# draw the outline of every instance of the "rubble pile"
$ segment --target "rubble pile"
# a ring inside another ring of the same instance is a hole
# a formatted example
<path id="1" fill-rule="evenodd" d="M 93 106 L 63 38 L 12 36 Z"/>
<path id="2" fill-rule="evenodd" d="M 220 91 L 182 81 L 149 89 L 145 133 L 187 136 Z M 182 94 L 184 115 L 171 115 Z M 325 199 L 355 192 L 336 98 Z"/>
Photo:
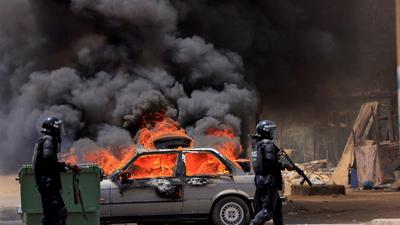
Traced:
<path id="1" fill-rule="evenodd" d="M 331 163 L 326 159 L 322 159 L 300 164 L 295 164 L 304 171 L 313 184 L 332 184 L 331 176 L 332 178 L 333 169 Z M 286 171 L 286 170 L 282 172 L 285 182 L 285 193 L 290 193 L 290 187 L 293 185 L 300 185 L 302 178 L 296 171 Z"/>
<path id="2" fill-rule="evenodd" d="M 399 190 L 400 192 L 400 179 L 397 180 L 393 183 L 391 184 L 390 188 L 394 190 Z"/>

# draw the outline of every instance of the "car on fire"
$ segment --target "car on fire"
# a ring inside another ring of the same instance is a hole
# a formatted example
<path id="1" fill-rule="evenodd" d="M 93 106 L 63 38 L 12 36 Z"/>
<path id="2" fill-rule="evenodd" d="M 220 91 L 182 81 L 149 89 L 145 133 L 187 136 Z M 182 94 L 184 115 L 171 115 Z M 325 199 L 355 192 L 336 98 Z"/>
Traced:
<path id="1" fill-rule="evenodd" d="M 101 223 L 106 224 L 135 222 L 140 224 L 157 223 L 155 222 L 174 223 L 181 221 L 199 219 L 206 219 L 215 225 L 240 225 L 249 224 L 253 214 L 252 202 L 255 190 L 253 182 L 254 175 L 244 172 L 237 163 L 231 161 L 214 148 L 182 148 L 164 149 L 160 148 L 155 150 L 139 150 L 136 155 L 118 170 L 101 182 Z"/>

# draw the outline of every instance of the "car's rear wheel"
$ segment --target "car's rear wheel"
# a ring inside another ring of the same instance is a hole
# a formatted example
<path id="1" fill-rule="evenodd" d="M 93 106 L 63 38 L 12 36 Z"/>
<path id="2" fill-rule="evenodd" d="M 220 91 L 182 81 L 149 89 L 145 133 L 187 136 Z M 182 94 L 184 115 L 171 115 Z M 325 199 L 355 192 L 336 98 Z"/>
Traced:
<path id="1" fill-rule="evenodd" d="M 212 222 L 216 225 L 246 225 L 250 223 L 250 210 L 247 204 L 241 198 L 234 196 L 228 196 L 219 200 L 214 206 L 211 215 Z"/>

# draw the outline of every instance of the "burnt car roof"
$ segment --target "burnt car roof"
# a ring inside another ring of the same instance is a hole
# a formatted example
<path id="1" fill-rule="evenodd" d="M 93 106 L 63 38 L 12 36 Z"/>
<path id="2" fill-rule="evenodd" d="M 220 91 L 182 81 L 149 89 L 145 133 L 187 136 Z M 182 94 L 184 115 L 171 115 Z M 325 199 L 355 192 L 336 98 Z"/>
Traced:
<path id="1" fill-rule="evenodd" d="M 139 149 L 137 150 L 137 154 L 157 153 L 175 152 L 193 152 L 206 151 L 213 152 L 224 157 L 225 158 L 220 152 L 215 149 L 211 148 L 181 148 L 177 149 Z"/>
<path id="2" fill-rule="evenodd" d="M 193 139 L 186 135 L 165 135 L 159 137 L 154 140 L 153 139 L 154 146 L 158 149 L 175 149 L 180 147 L 183 148 L 189 148 L 191 145 L 193 141 Z"/>
<path id="3" fill-rule="evenodd" d="M 111 176 L 112 177 L 118 173 L 130 164 L 131 164 L 133 160 L 135 160 L 138 156 L 147 154 L 168 153 L 172 153 L 177 152 L 175 153 L 188 152 L 211 152 L 215 154 L 226 164 L 227 164 L 235 175 L 245 175 L 245 172 L 234 163 L 217 150 L 212 148 L 181 148 L 179 149 L 137 149 L 137 151 L 135 155 L 123 166 L 119 169 L 114 172 Z"/>

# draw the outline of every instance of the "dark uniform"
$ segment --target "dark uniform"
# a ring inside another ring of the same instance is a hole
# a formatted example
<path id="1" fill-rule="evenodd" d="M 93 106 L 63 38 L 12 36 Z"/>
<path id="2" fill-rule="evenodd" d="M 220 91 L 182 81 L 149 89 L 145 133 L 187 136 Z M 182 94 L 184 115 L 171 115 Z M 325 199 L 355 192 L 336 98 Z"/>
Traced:
<path id="1" fill-rule="evenodd" d="M 43 212 L 42 225 L 66 225 L 67 211 L 63 200 L 61 194 L 62 189 L 60 172 L 68 169 L 65 163 L 59 162 L 57 156 L 61 144 L 60 132 L 54 132 L 50 129 L 45 129 L 43 128 L 41 132 L 46 134 L 38 140 L 35 146 L 34 154 L 32 163 L 34 168 L 36 185 L 41 195 L 41 197 Z M 53 117 L 52 117 L 47 119 L 44 123 L 54 121 L 60 121 Z M 46 127 L 45 123 L 43 127 Z"/>
<path id="2" fill-rule="evenodd" d="M 279 162 L 279 155 L 278 157 L 279 149 L 274 144 L 272 140 L 274 136 L 272 130 L 276 128 L 276 125 L 271 121 L 261 121 L 257 126 L 257 134 L 254 136 L 255 140 L 253 146 L 252 157 L 258 157 L 258 164 L 256 169 L 254 167 L 256 191 L 254 198 L 255 217 L 252 222 L 252 225 L 262 225 L 272 218 L 275 225 L 283 224 L 282 203 L 278 191 L 282 189 L 282 178 L 281 171 L 291 166 L 287 165 L 287 164 Z"/>

